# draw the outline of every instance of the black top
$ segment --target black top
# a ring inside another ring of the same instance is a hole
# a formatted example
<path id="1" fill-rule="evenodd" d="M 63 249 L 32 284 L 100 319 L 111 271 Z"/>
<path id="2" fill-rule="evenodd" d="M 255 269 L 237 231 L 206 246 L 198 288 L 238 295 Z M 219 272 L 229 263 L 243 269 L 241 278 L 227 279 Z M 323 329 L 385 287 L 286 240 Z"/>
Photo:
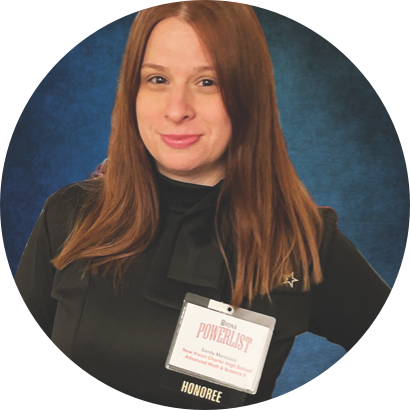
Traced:
<path id="1" fill-rule="evenodd" d="M 378 314 L 389 294 L 389 289 L 354 246 L 336 229 L 337 217 L 331 208 L 321 208 L 324 224 L 324 235 L 320 251 L 324 280 L 307 292 L 301 291 L 301 281 L 285 285 L 271 293 L 271 301 L 266 297 L 257 297 L 250 309 L 275 317 L 277 321 L 257 395 L 248 395 L 233 391 L 225 391 L 226 401 L 221 404 L 180 392 L 183 376 L 165 369 L 165 362 L 185 294 L 189 292 L 230 303 L 230 287 L 223 260 L 214 237 L 213 220 L 220 186 L 208 187 L 178 182 L 159 175 L 158 184 L 161 206 L 161 221 L 159 238 L 128 268 L 126 284 L 116 293 L 113 289 L 112 277 L 87 275 L 82 279 L 84 264 L 80 260 L 70 264 L 61 271 L 55 269 L 49 261 L 55 256 L 72 228 L 74 216 L 83 202 L 86 191 L 81 184 L 69 185 L 49 198 L 31 235 L 16 275 L 16 282 L 23 298 L 37 322 L 59 348 L 80 367 L 106 384 L 127 394 L 153 403 L 182 408 L 205 408 L 232 407 L 264 401 L 271 398 L 274 386 L 297 335 L 307 331 L 326 338 L 348 350 L 361 338 Z M 221 390 L 218 386 L 192 379 L 194 383 Z"/>

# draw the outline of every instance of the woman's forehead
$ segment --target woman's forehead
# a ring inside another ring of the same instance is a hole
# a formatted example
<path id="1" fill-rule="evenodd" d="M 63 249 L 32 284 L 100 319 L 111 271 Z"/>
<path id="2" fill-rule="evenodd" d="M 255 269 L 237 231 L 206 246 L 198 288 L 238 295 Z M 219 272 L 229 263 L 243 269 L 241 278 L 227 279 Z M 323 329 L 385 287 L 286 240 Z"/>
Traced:
<path id="1" fill-rule="evenodd" d="M 175 65 L 184 64 L 194 62 L 197 67 L 203 67 L 212 66 L 212 62 L 209 53 L 191 25 L 179 18 L 175 17 L 171 17 L 161 21 L 154 28 L 148 40 L 144 56 L 144 63 L 168 66 L 168 64 Z"/>

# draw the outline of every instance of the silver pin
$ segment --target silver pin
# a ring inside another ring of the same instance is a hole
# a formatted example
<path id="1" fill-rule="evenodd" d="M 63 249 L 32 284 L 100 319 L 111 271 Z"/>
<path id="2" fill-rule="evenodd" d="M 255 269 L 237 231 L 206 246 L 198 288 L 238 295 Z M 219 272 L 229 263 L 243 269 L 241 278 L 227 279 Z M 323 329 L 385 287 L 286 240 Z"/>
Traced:
<path id="1" fill-rule="evenodd" d="M 294 277 L 294 272 L 292 272 L 287 278 L 286 276 L 286 281 L 282 283 L 284 284 L 283 285 L 289 284 L 292 289 L 293 287 L 293 283 L 299 281 L 299 280 Z"/>

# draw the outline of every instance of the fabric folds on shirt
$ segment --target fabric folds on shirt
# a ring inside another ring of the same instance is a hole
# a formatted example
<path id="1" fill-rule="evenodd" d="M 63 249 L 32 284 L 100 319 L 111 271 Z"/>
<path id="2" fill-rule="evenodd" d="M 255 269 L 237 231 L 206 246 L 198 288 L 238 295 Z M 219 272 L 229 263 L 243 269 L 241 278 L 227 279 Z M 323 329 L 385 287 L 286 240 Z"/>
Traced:
<path id="1" fill-rule="evenodd" d="M 157 181 L 162 209 L 156 253 L 144 284 L 141 295 L 147 299 L 171 308 L 180 309 L 186 293 L 199 293 L 206 297 L 219 300 L 221 296 L 225 272 L 225 264 L 221 251 L 217 242 L 214 221 L 217 203 L 222 182 L 213 187 L 184 183 L 170 179 L 157 173 Z"/>

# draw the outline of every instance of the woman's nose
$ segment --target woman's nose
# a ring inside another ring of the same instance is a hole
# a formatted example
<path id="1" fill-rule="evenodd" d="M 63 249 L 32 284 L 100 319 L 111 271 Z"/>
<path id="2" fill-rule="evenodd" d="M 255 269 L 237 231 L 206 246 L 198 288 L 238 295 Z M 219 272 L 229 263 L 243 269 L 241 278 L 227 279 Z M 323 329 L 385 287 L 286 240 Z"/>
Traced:
<path id="1" fill-rule="evenodd" d="M 185 120 L 193 118 L 195 115 L 195 111 L 193 103 L 193 96 L 191 91 L 186 86 L 183 85 L 179 86 L 175 86 L 170 89 L 167 98 L 168 98 L 165 112 L 165 116 L 170 120 L 175 123 L 179 123 Z"/>

